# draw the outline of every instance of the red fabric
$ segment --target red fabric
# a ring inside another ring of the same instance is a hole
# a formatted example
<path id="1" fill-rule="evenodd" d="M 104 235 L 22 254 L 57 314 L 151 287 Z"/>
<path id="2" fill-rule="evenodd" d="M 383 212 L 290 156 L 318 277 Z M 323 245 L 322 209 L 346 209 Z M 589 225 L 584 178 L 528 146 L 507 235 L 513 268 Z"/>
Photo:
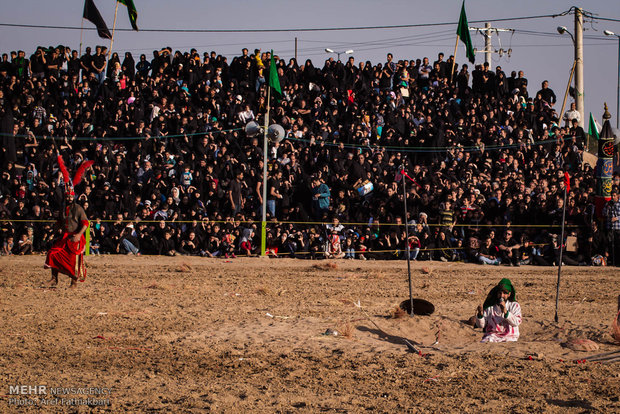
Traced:
<path id="1" fill-rule="evenodd" d="M 78 185 L 81 181 L 82 177 L 88 168 L 90 168 L 94 163 L 95 162 L 91 160 L 89 161 L 85 161 L 81 163 L 78 169 L 75 174 L 72 184 L 74 186 Z"/>
<path id="2" fill-rule="evenodd" d="M 419 184 L 411 177 L 405 172 L 402 173 L 413 182 L 418 188 L 419 189 L 423 187 Z"/>
<path id="3" fill-rule="evenodd" d="M 347 90 L 347 100 L 350 105 L 354 104 L 355 102 L 355 92 L 354 94 L 353 90 Z"/>
<path id="4" fill-rule="evenodd" d="M 65 232 L 63 237 L 55 242 L 48 252 L 45 264 L 46 267 L 55 269 L 62 273 L 83 281 L 86 276 L 86 271 L 84 263 L 85 238 L 82 234 L 78 243 L 71 241 L 72 233 Z"/>
<path id="5" fill-rule="evenodd" d="M 570 190 L 570 177 L 568 173 L 569 172 L 565 172 L 565 181 L 566 191 L 569 192 Z"/>

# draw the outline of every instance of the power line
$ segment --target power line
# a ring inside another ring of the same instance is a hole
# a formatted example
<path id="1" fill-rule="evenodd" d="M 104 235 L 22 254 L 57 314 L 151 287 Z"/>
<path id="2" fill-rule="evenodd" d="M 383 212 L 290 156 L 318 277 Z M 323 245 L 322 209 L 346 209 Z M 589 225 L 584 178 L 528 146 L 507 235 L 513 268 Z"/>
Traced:
<path id="1" fill-rule="evenodd" d="M 0 133 L 0 137 L 25 138 L 23 139 L 33 138 L 37 139 L 39 143 L 43 143 L 51 141 L 86 141 L 92 143 L 103 143 L 107 141 L 134 141 L 132 140 L 145 141 L 149 140 L 156 141 L 160 141 L 174 139 L 180 139 L 186 137 L 191 139 L 195 137 L 205 136 L 211 134 L 224 134 L 242 130 L 245 128 L 234 128 L 221 130 L 150 137 L 142 136 L 116 137 L 102 137 L 98 138 L 90 137 L 37 136 L 22 134 Z M 318 141 L 329 147 L 337 147 L 342 145 L 346 148 L 357 149 L 382 150 L 389 152 L 422 153 L 429 153 L 444 152 L 450 150 L 455 150 L 467 152 L 476 152 L 482 150 L 477 145 L 465 146 L 458 144 L 455 146 L 426 147 L 385 145 L 377 143 L 371 144 L 359 144 L 330 141 Z M 511 144 L 484 144 L 484 151 L 499 151 L 507 149 L 520 148 L 524 146 L 554 145 L 558 143 L 557 139 L 552 138 L 544 140 L 515 142 Z M 287 137 L 288 141 L 304 144 L 310 144 L 311 140 L 304 138 Z M 562 139 L 562 143 L 574 137 L 566 135 Z"/>
<path id="2" fill-rule="evenodd" d="M 609 21 L 616 22 L 620 22 L 620 19 L 607 18 L 599 17 L 592 17 L 593 19 L 598 20 Z"/>
<path id="3" fill-rule="evenodd" d="M 548 32 L 536 31 L 520 29 L 514 29 L 515 32 L 521 34 L 525 35 L 540 36 L 547 37 L 562 38 L 563 36 L 556 32 Z M 615 40 L 610 38 L 606 36 L 594 35 L 584 35 L 583 38 L 591 40 L 602 40 L 615 42 Z"/>
<path id="4" fill-rule="evenodd" d="M 308 32 L 331 31 L 373 30 L 382 29 L 394 29 L 456 25 L 457 22 L 452 21 L 450 22 L 424 23 L 416 24 L 394 25 L 364 26 L 341 27 L 321 28 L 295 28 L 273 29 L 140 29 L 141 32 L 189 33 L 253 33 L 276 32 Z M 468 22 L 470 23 L 476 23 L 527 20 L 545 18 L 553 18 L 561 15 L 559 14 L 549 14 L 545 15 L 540 15 L 505 18 L 474 20 Z M 78 26 L 34 25 L 30 24 L 6 23 L 0 23 L 0 26 L 9 27 L 73 30 L 83 30 Z M 128 28 L 115 28 L 116 31 L 130 32 L 134 29 Z M 96 30 L 95 27 L 82 28 L 85 30 Z"/>

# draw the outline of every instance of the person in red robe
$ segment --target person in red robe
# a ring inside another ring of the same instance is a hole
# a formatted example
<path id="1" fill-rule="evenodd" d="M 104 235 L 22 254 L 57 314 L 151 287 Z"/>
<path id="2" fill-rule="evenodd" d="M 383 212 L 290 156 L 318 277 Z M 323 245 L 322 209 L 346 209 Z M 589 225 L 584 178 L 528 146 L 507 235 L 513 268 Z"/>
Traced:
<path id="1" fill-rule="evenodd" d="M 93 161 L 85 161 L 80 166 L 73 181 L 70 180 L 68 172 L 60 155 L 58 161 L 60 169 L 63 175 L 65 186 L 65 205 L 59 215 L 58 224 L 62 231 L 62 237 L 56 240 L 48 252 L 44 267 L 51 269 L 52 274 L 48 287 L 55 287 L 58 283 L 58 273 L 67 274 L 71 279 L 70 288 L 77 287 L 77 280 L 84 281 L 86 277 L 86 268 L 84 260 L 84 253 L 86 245 L 84 234 L 88 228 L 89 222 L 83 208 L 75 202 L 74 184 L 79 183 L 84 172 L 92 165 Z"/>

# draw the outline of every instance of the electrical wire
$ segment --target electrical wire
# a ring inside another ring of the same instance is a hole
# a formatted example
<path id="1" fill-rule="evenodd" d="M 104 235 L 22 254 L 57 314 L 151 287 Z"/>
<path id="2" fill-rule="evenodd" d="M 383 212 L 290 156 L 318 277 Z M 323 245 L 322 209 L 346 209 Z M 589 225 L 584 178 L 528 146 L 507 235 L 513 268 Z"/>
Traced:
<path id="1" fill-rule="evenodd" d="M 387 29 L 395 29 L 455 25 L 459 22 L 450 22 L 424 23 L 415 24 L 393 25 L 361 26 L 342 27 L 320 28 L 295 28 L 273 29 L 139 29 L 142 32 L 181 33 L 257 33 L 280 32 L 309 32 L 332 31 L 370 30 Z M 77 26 L 37 25 L 30 24 L 8 23 L 0 23 L 0 26 L 9 27 L 73 30 L 98 30 L 92 27 L 84 28 Z M 548 14 L 544 15 L 524 16 L 517 17 L 476 20 L 469 21 L 469 23 L 477 23 L 526 20 L 545 18 L 553 18 L 561 15 L 559 14 Z M 130 32 L 134 29 L 128 28 L 115 28 L 116 31 Z"/>
<path id="2" fill-rule="evenodd" d="M 614 22 L 620 22 L 620 19 L 607 18 L 601 17 L 591 17 L 595 20 L 611 21 Z"/>
<path id="3" fill-rule="evenodd" d="M 119 137 L 102 137 L 98 138 L 88 137 L 68 137 L 34 136 L 23 134 L 0 133 L 0 137 L 5 136 L 15 138 L 30 138 L 34 137 L 38 142 L 59 141 L 88 141 L 92 143 L 101 143 L 107 141 L 112 141 L 153 140 L 157 141 L 184 137 L 205 136 L 209 134 L 225 134 L 231 132 L 243 130 L 243 128 L 235 128 L 231 129 L 162 136 L 147 137 L 143 136 Z M 348 144 L 341 142 L 315 141 L 326 146 L 337 147 L 342 144 L 345 148 L 356 149 L 382 149 L 388 152 L 423 153 L 429 153 L 444 152 L 450 150 L 461 150 L 465 152 L 476 152 L 481 150 L 478 146 L 453 146 L 435 147 L 431 146 L 427 147 L 417 147 L 411 146 L 405 147 L 374 144 L 370 145 L 352 144 Z M 520 148 L 528 145 L 533 146 L 554 144 L 557 145 L 558 141 L 554 137 L 546 140 L 516 142 L 512 144 L 484 144 L 484 151 L 502 150 L 514 148 Z M 304 144 L 310 144 L 312 140 L 300 138 L 288 137 L 291 142 L 296 142 Z M 572 137 L 568 136 L 561 141 L 572 139 Z"/>
<path id="4" fill-rule="evenodd" d="M 563 38 L 564 36 L 554 32 L 548 32 L 536 31 L 520 29 L 514 29 L 515 32 L 520 34 L 527 35 L 558 38 Z M 613 40 L 606 36 L 592 35 L 584 35 L 583 38 L 590 40 Z"/>

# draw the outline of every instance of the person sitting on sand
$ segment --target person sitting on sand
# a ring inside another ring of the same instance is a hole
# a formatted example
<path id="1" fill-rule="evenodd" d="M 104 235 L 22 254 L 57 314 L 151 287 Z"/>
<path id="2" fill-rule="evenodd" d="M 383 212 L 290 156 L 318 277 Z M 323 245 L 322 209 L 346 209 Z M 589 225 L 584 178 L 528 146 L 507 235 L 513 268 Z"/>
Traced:
<path id="1" fill-rule="evenodd" d="M 521 309 L 519 304 L 516 300 L 516 292 L 510 280 L 504 277 L 496 286 L 491 289 L 483 305 L 479 305 L 477 309 L 476 326 L 482 328 L 484 331 L 482 342 L 500 342 L 517 341 L 519 336 L 519 326 L 522 320 Z"/>

